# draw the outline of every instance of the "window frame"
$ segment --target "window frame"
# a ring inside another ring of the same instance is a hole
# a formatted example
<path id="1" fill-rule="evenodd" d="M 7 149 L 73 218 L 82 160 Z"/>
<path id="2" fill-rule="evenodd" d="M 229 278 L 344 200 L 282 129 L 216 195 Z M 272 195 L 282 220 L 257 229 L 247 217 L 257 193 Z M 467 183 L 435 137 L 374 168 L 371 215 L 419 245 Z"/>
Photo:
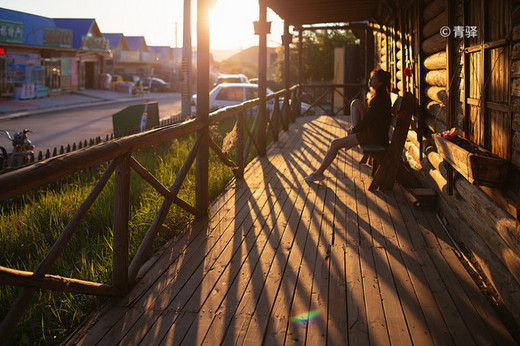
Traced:
<path id="1" fill-rule="evenodd" d="M 511 160 L 512 150 L 512 121 L 511 96 L 511 59 L 510 54 L 511 46 L 509 38 L 512 26 L 511 10 L 511 0 L 502 0 L 505 16 L 504 33 L 506 37 L 489 39 L 489 24 L 493 25 L 490 11 L 487 11 L 487 6 L 498 5 L 494 3 L 490 5 L 486 0 L 464 0 L 463 26 L 477 26 L 478 36 L 476 40 L 463 37 L 464 85 L 463 110 L 464 121 L 463 128 L 464 137 L 509 161 Z M 502 83 L 507 83 L 505 92 L 508 99 L 504 102 L 489 101 L 490 81 L 497 62 L 502 55 L 505 61 L 500 72 L 503 76 Z M 507 127 L 508 133 L 504 133 L 494 136 L 493 125 L 493 112 L 503 113 L 504 118 L 503 122 Z M 469 7 L 474 4 L 479 4 L 478 20 L 474 23 L 467 23 L 471 12 Z M 474 70 L 478 70 L 478 86 L 472 83 L 472 74 Z M 503 49 L 496 60 L 492 62 L 493 50 Z M 472 87 L 477 89 L 480 94 L 478 98 L 471 97 Z M 472 121 L 471 110 L 478 112 L 476 121 Z M 473 54 L 479 54 L 476 58 L 472 60 Z M 474 63 L 478 59 L 476 69 Z M 504 148 L 500 148 L 499 140 Z M 502 138 L 497 136 L 507 136 Z"/>

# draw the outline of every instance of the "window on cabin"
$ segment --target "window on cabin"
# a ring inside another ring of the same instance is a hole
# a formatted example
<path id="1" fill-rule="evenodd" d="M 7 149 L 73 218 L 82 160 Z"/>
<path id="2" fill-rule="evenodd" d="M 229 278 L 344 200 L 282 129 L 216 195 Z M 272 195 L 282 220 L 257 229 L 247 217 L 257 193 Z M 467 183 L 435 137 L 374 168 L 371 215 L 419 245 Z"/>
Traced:
<path id="1" fill-rule="evenodd" d="M 511 125 L 511 117 L 509 91 L 510 76 L 509 65 L 509 46 L 506 39 L 511 27 L 510 0 L 496 0 L 492 1 L 478 0 L 470 0 L 465 3 L 464 15 L 465 65 L 466 69 L 465 118 L 465 134 L 468 139 L 505 159 L 510 159 Z"/>

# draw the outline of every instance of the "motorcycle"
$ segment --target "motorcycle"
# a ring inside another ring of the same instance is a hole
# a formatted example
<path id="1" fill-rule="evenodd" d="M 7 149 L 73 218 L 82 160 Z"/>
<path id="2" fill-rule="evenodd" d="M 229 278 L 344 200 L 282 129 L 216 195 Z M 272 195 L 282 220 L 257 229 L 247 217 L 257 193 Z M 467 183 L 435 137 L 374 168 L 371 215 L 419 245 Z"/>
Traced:
<path id="1" fill-rule="evenodd" d="M 35 147 L 30 140 L 27 135 L 29 133 L 34 133 L 28 129 L 15 133 L 12 137 L 7 130 L 0 129 L 0 133 L 4 133 L 11 142 L 13 147 L 11 153 L 8 153 L 4 147 L 0 146 L 0 171 L 15 168 L 29 162 L 34 161 L 34 151 Z"/>

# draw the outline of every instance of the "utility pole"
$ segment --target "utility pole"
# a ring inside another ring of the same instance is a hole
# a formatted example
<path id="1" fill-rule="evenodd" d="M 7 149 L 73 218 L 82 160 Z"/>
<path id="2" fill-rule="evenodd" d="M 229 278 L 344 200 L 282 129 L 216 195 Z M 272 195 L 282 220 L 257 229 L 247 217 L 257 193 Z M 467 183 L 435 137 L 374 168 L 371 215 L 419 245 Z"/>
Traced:
<path id="1" fill-rule="evenodd" d="M 191 35 L 191 0 L 184 0 L 184 9 L 183 32 L 183 44 L 181 73 L 182 73 L 181 99 L 182 101 L 181 108 L 182 116 L 186 117 L 191 115 L 191 97 L 192 93 L 191 86 L 192 54 Z"/>

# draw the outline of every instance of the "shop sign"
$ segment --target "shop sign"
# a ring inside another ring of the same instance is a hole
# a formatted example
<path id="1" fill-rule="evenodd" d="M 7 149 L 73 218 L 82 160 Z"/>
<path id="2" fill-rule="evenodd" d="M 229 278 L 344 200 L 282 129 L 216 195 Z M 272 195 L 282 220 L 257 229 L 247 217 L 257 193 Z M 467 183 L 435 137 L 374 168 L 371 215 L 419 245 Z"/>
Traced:
<path id="1" fill-rule="evenodd" d="M 0 42 L 9 43 L 23 43 L 23 23 L 5 20 L 0 20 Z"/>
<path id="2" fill-rule="evenodd" d="M 82 46 L 81 48 L 85 50 L 100 51 L 108 52 L 109 48 L 109 41 L 105 37 L 87 36 L 83 36 L 82 39 Z"/>
<path id="3" fill-rule="evenodd" d="M 14 59 L 14 63 L 16 64 L 25 65 L 39 65 L 40 63 L 40 56 L 37 54 L 33 54 L 13 53 L 6 53 L 7 57 L 12 58 Z"/>
<path id="4" fill-rule="evenodd" d="M 72 48 L 72 42 L 73 34 L 72 30 L 66 29 L 49 27 L 45 26 L 44 28 L 43 45 L 46 46 L 57 47 Z"/>

